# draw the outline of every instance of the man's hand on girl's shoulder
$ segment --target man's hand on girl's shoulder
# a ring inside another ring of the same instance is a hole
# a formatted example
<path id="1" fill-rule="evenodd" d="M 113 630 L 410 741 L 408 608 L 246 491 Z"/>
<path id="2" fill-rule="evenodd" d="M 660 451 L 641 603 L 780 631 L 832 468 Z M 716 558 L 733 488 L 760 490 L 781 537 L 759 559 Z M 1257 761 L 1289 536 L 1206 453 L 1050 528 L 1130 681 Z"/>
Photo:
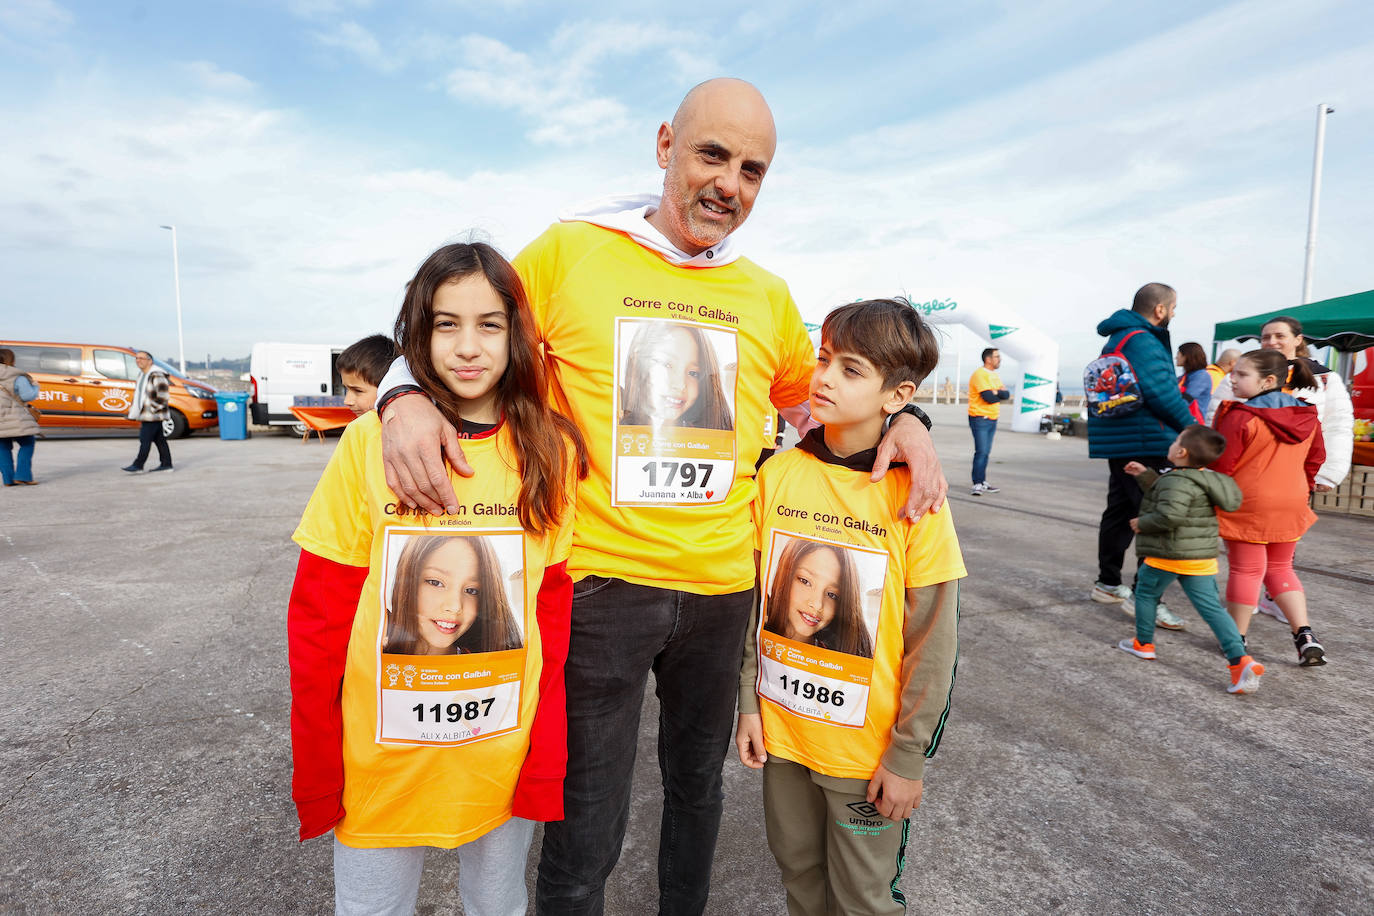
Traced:
<path id="1" fill-rule="evenodd" d="M 445 464 L 445 456 L 460 476 L 472 476 L 473 472 L 466 460 L 455 429 L 428 398 L 408 396 L 394 399 L 386 405 L 381 417 L 383 460 L 387 485 L 406 505 L 433 513 L 456 512 L 457 501 Z"/>

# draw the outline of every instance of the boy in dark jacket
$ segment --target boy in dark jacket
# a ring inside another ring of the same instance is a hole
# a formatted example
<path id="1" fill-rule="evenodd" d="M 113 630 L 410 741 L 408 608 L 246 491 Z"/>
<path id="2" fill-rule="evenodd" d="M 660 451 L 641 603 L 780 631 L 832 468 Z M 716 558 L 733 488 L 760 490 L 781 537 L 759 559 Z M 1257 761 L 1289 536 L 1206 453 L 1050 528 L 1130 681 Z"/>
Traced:
<path id="1" fill-rule="evenodd" d="M 1123 470 L 1136 478 L 1144 492 L 1139 516 L 1130 520 L 1130 528 L 1137 533 L 1136 551 L 1144 560 L 1138 574 L 1135 596 L 1136 637 L 1117 644 L 1120 649 L 1143 659 L 1157 658 L 1153 641 L 1156 605 L 1165 588 L 1176 578 L 1185 594 L 1212 630 L 1228 660 L 1231 677 L 1228 692 L 1245 694 L 1257 691 L 1264 668 L 1249 656 L 1234 621 L 1221 605 L 1216 584 L 1219 539 L 1216 508 L 1231 512 L 1241 507 L 1242 491 L 1230 477 L 1204 468 L 1223 454 L 1227 439 L 1205 425 L 1186 426 L 1168 449 L 1167 457 L 1174 469 L 1161 474 L 1136 461 L 1128 463 Z"/>

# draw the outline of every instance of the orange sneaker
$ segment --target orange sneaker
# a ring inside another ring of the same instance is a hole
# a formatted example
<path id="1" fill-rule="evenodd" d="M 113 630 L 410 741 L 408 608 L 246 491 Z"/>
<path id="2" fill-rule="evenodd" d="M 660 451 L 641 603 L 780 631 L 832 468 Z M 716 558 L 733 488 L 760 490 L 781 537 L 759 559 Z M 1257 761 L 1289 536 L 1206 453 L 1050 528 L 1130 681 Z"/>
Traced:
<path id="1" fill-rule="evenodd" d="M 1256 692 L 1260 685 L 1260 677 L 1264 672 L 1264 666 L 1255 661 L 1251 656 L 1247 655 L 1242 657 L 1237 664 L 1228 666 L 1230 673 L 1231 685 L 1227 688 L 1229 693 L 1238 694 L 1248 694 Z"/>
<path id="2" fill-rule="evenodd" d="M 1133 638 L 1129 640 L 1122 640 L 1116 645 L 1120 649 L 1134 655 L 1140 658 L 1153 660 L 1157 658 L 1155 647 L 1154 643 L 1147 643 L 1143 644 Z"/>

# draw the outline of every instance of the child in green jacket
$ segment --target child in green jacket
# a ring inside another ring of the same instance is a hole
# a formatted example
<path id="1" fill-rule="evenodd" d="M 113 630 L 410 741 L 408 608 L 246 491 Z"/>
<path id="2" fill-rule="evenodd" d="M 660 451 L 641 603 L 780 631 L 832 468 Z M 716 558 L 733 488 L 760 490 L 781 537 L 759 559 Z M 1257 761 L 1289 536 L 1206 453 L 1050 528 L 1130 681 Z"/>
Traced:
<path id="1" fill-rule="evenodd" d="M 1130 526 L 1136 533 L 1136 552 L 1145 558 L 1139 572 L 1135 594 L 1136 637 L 1117 644 L 1119 648 L 1142 659 L 1155 659 L 1157 655 L 1153 642 L 1156 604 L 1166 588 L 1176 577 L 1187 597 L 1212 630 L 1229 662 L 1231 678 L 1228 693 L 1251 693 L 1257 690 L 1264 668 L 1246 653 L 1246 648 L 1234 622 L 1220 602 L 1216 581 L 1219 538 L 1216 508 L 1234 512 L 1242 502 L 1242 492 L 1230 476 L 1204 469 L 1224 452 L 1226 439 L 1212 428 L 1194 424 L 1184 429 L 1169 448 L 1168 457 L 1174 468 L 1160 475 L 1137 461 L 1128 463 L 1123 470 L 1136 478 L 1144 493 L 1138 517 L 1131 519 Z"/>

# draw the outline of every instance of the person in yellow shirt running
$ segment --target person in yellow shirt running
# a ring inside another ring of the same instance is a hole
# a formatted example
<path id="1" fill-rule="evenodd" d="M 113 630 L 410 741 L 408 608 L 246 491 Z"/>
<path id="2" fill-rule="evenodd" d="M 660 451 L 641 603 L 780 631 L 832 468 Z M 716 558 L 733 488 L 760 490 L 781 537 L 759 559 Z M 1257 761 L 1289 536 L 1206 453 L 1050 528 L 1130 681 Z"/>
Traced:
<path id="1" fill-rule="evenodd" d="M 1001 360 L 1000 351 L 995 348 L 986 348 L 981 354 L 983 365 L 970 376 L 968 392 L 968 407 L 969 423 L 974 441 L 971 494 L 975 496 L 999 492 L 1000 488 L 987 484 L 986 471 L 1002 402 L 1010 399 L 1010 393 L 1004 386 L 996 370 L 1000 367 Z"/>

